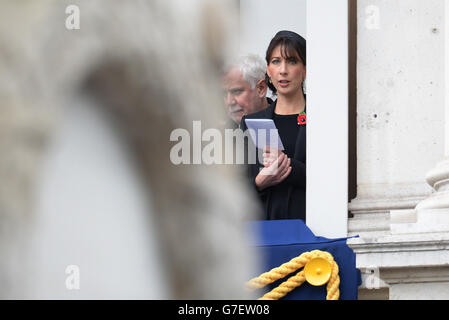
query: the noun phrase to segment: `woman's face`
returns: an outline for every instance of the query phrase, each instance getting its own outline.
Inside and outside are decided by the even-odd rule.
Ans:
[[[297,54],[289,57],[283,57],[281,47],[279,44],[273,51],[267,67],[267,73],[277,91],[278,95],[286,95],[286,96],[298,94],[298,92],[302,92],[302,87],[306,74],[306,68]]]

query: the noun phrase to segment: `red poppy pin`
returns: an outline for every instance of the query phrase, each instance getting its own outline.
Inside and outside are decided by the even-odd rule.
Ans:
[[[304,111],[302,112],[298,115],[297,122],[298,120],[298,125],[306,125],[306,114]]]

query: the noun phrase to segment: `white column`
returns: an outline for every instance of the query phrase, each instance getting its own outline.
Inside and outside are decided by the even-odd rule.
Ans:
[[[348,148],[348,0],[307,0],[307,157],[307,210],[306,214],[307,224],[316,235],[332,238],[347,236],[347,230]]]
[[[436,190],[432,195],[419,203],[416,207],[417,210],[434,209],[449,209],[449,1],[446,0],[444,5],[445,9],[445,27],[444,31],[445,39],[445,59],[444,63],[445,73],[445,77],[444,86],[445,90],[444,103],[445,107],[444,144],[444,159],[440,162],[426,175],[426,179],[430,186]]]
[[[349,233],[361,236],[348,240],[348,245],[356,252],[358,269],[365,270],[364,280],[360,288],[367,299],[384,294],[384,298],[395,299],[448,299],[449,259],[449,196],[445,179],[449,178],[449,156],[448,57],[448,42],[449,0],[422,1],[418,0],[358,0],[358,125],[357,148],[358,191],[357,198],[351,202],[350,208],[355,217],[350,220]],[[423,181],[427,171],[442,159],[440,163],[427,174],[428,183],[439,191],[432,194],[432,189]]]
[[[444,0],[434,0],[430,1],[412,0],[406,1],[358,0],[357,71],[357,197],[351,201],[349,208],[354,217],[349,220],[349,235],[360,235],[369,233],[373,237],[390,232],[390,210],[414,209],[419,202],[429,197],[433,190],[425,181],[426,173],[444,157],[444,133],[445,129],[444,112],[444,66],[446,57],[444,57]]]
[[[444,29],[445,34],[445,113],[446,111],[445,118],[445,135],[446,139],[445,144],[445,156],[447,157],[449,154],[449,1],[445,0],[445,31]]]

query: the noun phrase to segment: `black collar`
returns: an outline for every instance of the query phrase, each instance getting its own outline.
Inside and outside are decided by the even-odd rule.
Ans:
[[[265,114],[267,118],[273,119],[274,117],[274,113],[277,101],[277,98],[275,101],[274,100],[266,110],[265,108]],[[307,102],[304,108],[304,112],[306,112],[306,110]],[[306,95],[304,95],[305,101],[306,99]]]

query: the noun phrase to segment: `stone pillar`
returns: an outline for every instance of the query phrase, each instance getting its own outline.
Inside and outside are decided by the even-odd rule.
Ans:
[[[445,2],[445,28],[444,32],[445,40],[445,61],[444,63],[445,69],[445,127],[444,138],[445,142],[444,159],[440,162],[426,175],[426,179],[429,184],[436,192],[418,204],[416,208],[418,210],[435,209],[445,209],[449,212],[449,3]]]
[[[423,2],[418,0],[394,1],[359,1],[358,8],[358,129],[358,191],[357,198],[350,203],[350,210],[354,216],[349,223],[350,235],[359,234],[359,238],[350,239],[348,243],[357,254],[357,265],[362,271],[364,281],[360,290],[365,298],[378,297],[386,299],[449,299],[449,285],[449,165],[448,50],[448,1],[434,0]],[[436,167],[428,172],[437,163]]]
[[[444,107],[444,73],[441,68],[444,63],[443,41],[444,27],[442,9],[444,1],[434,0],[426,3],[418,0],[408,1],[373,1],[363,0],[358,2],[357,111],[357,197],[350,203],[349,208],[354,217],[350,219],[348,228],[351,235],[369,232],[373,235],[378,235],[389,231],[389,210],[412,209],[422,200],[429,196],[432,190],[424,180],[425,175],[432,166],[443,158],[444,150]]]

